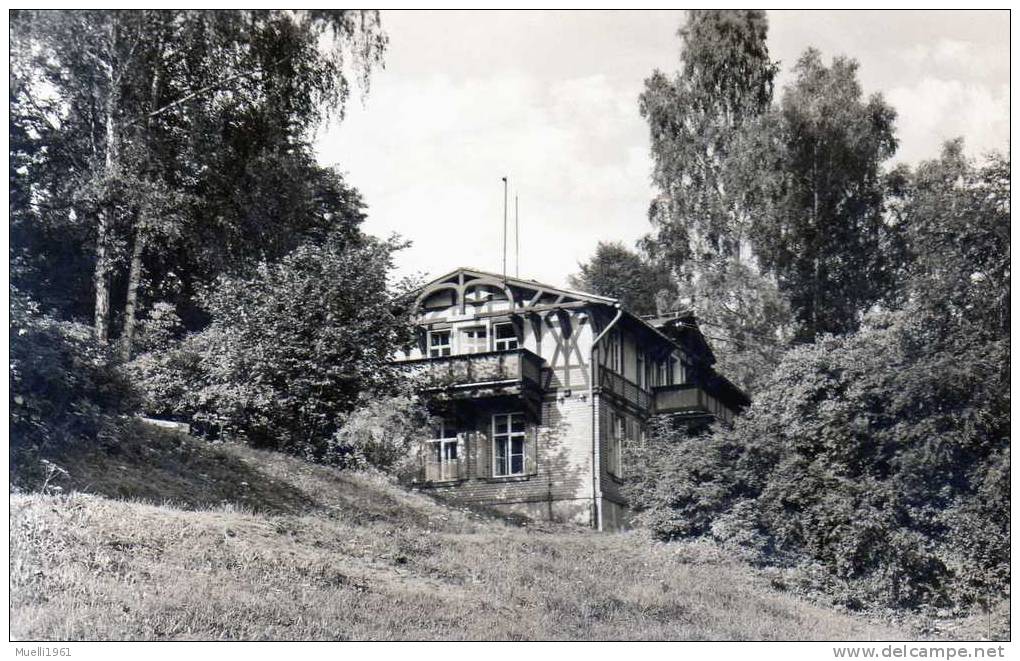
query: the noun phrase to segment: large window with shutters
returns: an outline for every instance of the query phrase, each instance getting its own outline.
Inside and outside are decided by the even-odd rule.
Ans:
[[[524,415],[520,413],[494,414],[492,420],[493,476],[502,476],[525,475],[529,468],[526,425]]]

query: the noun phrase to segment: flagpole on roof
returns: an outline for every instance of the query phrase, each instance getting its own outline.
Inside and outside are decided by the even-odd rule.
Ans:
[[[519,197],[515,192],[515,268],[515,277],[520,278],[519,267]]]
[[[503,235],[502,273],[504,282],[506,281],[507,269],[506,260],[507,262],[507,218],[508,184],[508,179],[505,175],[502,179],[504,184]]]

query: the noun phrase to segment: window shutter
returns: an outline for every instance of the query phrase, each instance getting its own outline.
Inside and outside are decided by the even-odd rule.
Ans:
[[[525,438],[525,474],[531,475],[537,474],[538,470],[537,455],[539,437],[537,428],[532,428]]]
[[[472,432],[475,449],[475,465],[476,477],[483,478],[492,476],[491,475],[490,442],[488,436],[482,432]]]

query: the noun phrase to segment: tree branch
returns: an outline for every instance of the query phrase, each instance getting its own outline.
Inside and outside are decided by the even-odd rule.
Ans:
[[[225,85],[235,80],[253,75],[259,71],[257,69],[244,72],[240,72],[220,79],[188,94],[146,114],[139,116],[130,122],[125,126],[133,126],[138,123],[155,117],[180,105],[192,99],[196,98]],[[287,56],[274,62],[272,66],[276,66],[292,58],[294,56]]]

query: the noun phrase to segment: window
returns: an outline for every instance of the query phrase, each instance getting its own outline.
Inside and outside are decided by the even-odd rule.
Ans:
[[[496,351],[503,351],[518,349],[518,339],[513,323],[499,323],[494,326],[494,343]]]
[[[526,428],[524,415],[520,413],[493,415],[493,444],[494,476],[524,475],[525,471],[526,441]]]
[[[618,477],[623,477],[622,462],[622,448],[627,437],[628,425],[625,417],[615,413],[610,413],[610,433],[608,445],[607,470],[611,475]]]
[[[670,366],[667,360],[657,362],[657,385],[667,385],[671,383],[669,374]]]
[[[450,342],[451,334],[449,330],[443,331],[429,331],[428,356],[431,358],[447,356],[451,356],[451,344]]]
[[[608,368],[617,373],[622,373],[622,342],[619,332],[614,330],[608,338]]]
[[[426,471],[426,480],[435,481],[440,481],[457,479],[461,476],[459,456],[459,436],[454,426],[445,421],[441,423],[438,438],[428,441]]]
[[[482,353],[488,351],[488,339],[486,327],[482,326],[461,329],[459,353],[467,354]]]
[[[636,359],[636,380],[639,386],[648,389],[648,383],[646,379],[645,366],[645,356],[639,351],[635,353]]]

